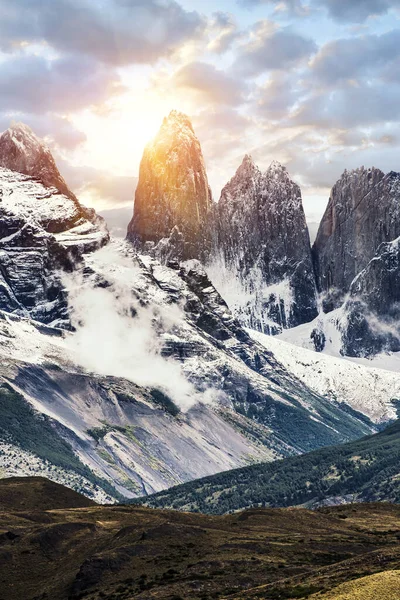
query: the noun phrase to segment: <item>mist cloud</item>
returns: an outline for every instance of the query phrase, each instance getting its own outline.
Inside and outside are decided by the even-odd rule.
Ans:
[[[164,358],[161,354],[164,333],[173,333],[183,323],[183,313],[177,305],[168,306],[153,304],[143,307],[132,293],[129,282],[141,277],[140,270],[130,258],[124,257],[108,246],[97,252],[97,258],[105,269],[109,266],[106,276],[111,283],[110,287],[96,287],[96,279],[84,279],[80,273],[63,275],[64,284],[68,292],[72,323],[76,330],[68,339],[68,346],[73,353],[77,362],[87,370],[106,376],[123,377],[140,386],[159,389],[170,397],[182,412],[186,412],[198,403],[212,403],[216,395],[210,390],[200,393],[184,375],[181,365],[172,359]],[[118,277],[122,269],[124,277]]]

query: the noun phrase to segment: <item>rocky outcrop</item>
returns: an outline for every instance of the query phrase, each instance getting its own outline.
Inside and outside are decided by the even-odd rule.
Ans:
[[[222,191],[218,205],[217,248],[222,260],[222,268],[231,273],[231,277],[240,281],[243,291],[243,301],[236,308],[239,318],[251,327],[273,334],[275,329],[292,327],[312,320],[317,314],[317,302],[309,236],[302,204],[300,187],[291,180],[285,167],[274,161],[265,173],[261,172],[249,156],[245,156],[235,175]],[[215,274],[215,283],[218,288],[218,273]]]
[[[2,168],[0,168],[0,309],[23,316],[29,316],[42,322],[60,326],[68,326],[67,302],[60,276],[62,270],[72,270],[83,254],[99,248],[109,240],[108,232],[101,222],[94,223],[84,218],[77,202],[59,193],[54,187],[46,188],[34,178]]]
[[[352,282],[348,299],[345,305],[347,312],[347,324],[343,337],[343,350],[346,355],[353,356],[367,356],[376,354],[380,352],[400,352],[400,237],[392,242],[383,244],[379,247],[376,255]]]
[[[140,167],[139,180],[136,190],[133,217],[128,227],[127,238],[139,248],[151,251],[162,240],[160,252],[154,251],[158,256],[163,252],[170,256],[174,254],[174,239],[181,237],[181,242],[177,251],[180,259],[200,258],[207,254],[210,243],[210,234],[208,220],[212,200],[200,144],[194,133],[190,120],[184,115],[174,110],[164,120],[156,137],[145,149]],[[165,242],[174,230],[172,243]]]
[[[322,219],[313,249],[318,288],[326,295],[324,307],[327,312],[340,304],[344,296],[349,290],[354,279],[368,264],[382,243],[392,241],[400,235],[400,174],[392,172],[386,174],[375,168],[366,169],[362,167],[354,171],[344,173],[332,190],[326,211]]]

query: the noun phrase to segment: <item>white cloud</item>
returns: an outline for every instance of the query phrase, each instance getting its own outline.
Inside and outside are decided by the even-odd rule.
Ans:
[[[68,346],[73,352],[78,363],[88,370],[106,376],[123,377],[140,386],[159,389],[169,396],[184,413],[198,403],[212,403],[216,395],[210,390],[200,393],[185,376],[179,363],[171,359],[164,358],[161,354],[163,342],[161,333],[172,332],[183,323],[183,314],[178,306],[160,306],[155,303],[144,308],[133,294],[130,284],[135,277],[140,275],[139,268],[135,266],[130,258],[124,257],[109,246],[97,252],[97,256],[111,283],[110,287],[96,287],[94,280],[84,278],[79,274],[63,274],[63,282],[68,292],[72,323],[76,330],[68,339]],[[129,278],[113,277],[113,273],[118,272],[118,267],[129,272]]]

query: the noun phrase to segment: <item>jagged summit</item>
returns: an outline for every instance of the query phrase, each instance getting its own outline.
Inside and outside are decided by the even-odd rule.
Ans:
[[[40,180],[45,187],[55,187],[60,193],[65,195],[77,202],[75,195],[71,192],[59,171],[52,155],[49,149],[45,143],[37,137],[29,126],[23,123],[13,121],[8,129],[0,135],[0,167],[4,168],[34,177]]]
[[[217,248],[227,269],[234,280],[240,281],[243,288],[240,305],[235,306],[238,317],[249,326],[270,333],[281,327],[292,327],[313,319],[317,315],[316,296],[309,236],[302,204],[300,188],[291,180],[285,167],[274,161],[265,173],[261,172],[249,155],[246,155],[234,176],[223,189],[218,205],[217,234]]]
[[[251,166],[255,166],[254,160],[250,154],[245,154],[245,155],[242,161],[241,166],[245,166],[246,165],[250,167]]]
[[[223,209],[223,204],[232,200],[235,202],[239,202],[241,198],[249,192],[250,188],[254,191],[261,176],[261,172],[250,155],[246,154],[231,180],[223,188],[218,206]]]
[[[380,169],[362,167],[351,171],[345,171],[332,189],[327,207],[321,222],[313,249],[318,286],[321,292],[329,292],[333,299],[332,291],[338,300],[326,302],[326,310],[333,308],[348,291],[353,280],[373,257],[381,243],[393,241],[400,235],[400,174],[392,172],[385,175]]]
[[[274,160],[270,165],[266,171],[265,174],[266,177],[272,177],[277,178],[282,177],[286,178],[290,181],[290,177],[287,168],[278,161]]]
[[[193,127],[189,117],[185,114],[177,110],[172,110],[168,116],[164,117],[161,128],[168,128],[183,129],[188,128],[194,133]]]
[[[175,226],[183,236],[183,247],[180,258],[198,258],[204,254],[208,245],[208,217],[211,209],[212,199],[200,144],[194,132],[189,117],[177,111],[172,111],[164,120],[157,135],[145,148],[140,167],[138,186],[136,190],[133,217],[128,227],[127,237],[139,248],[150,242],[155,247],[160,241],[168,238]]]

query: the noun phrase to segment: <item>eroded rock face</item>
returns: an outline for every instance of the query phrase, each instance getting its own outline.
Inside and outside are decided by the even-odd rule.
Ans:
[[[239,279],[244,290],[245,302],[238,308],[239,318],[250,326],[273,334],[274,324],[284,328],[291,327],[310,321],[317,315],[316,291],[311,256],[310,241],[303,208],[300,188],[291,180],[285,167],[274,161],[265,173],[261,172],[249,156],[245,157],[235,175],[222,191],[218,207],[218,218],[217,247],[222,257],[222,261],[233,276]]]
[[[179,251],[181,259],[201,258],[208,252],[210,234],[208,223],[208,217],[211,207],[212,200],[200,144],[194,133],[190,120],[185,115],[173,110],[164,121],[156,137],[145,149],[140,167],[139,180],[136,191],[133,218],[129,224],[127,236],[138,248],[142,248],[147,242],[155,246],[162,240],[168,239],[175,227],[174,240],[181,235],[183,242]],[[166,243],[162,243],[164,252]]]
[[[345,354],[352,356],[359,356],[372,355],[384,351],[400,351],[400,237],[391,242],[383,244],[379,247],[377,253],[351,284],[349,298],[345,304],[348,311],[347,325],[343,339],[343,346]]]
[[[382,243],[392,241],[400,235],[400,174],[392,172],[386,174],[375,168],[366,169],[362,167],[354,171],[344,173],[332,190],[328,205],[320,225],[317,237],[313,249],[318,288],[321,292],[326,293],[325,310],[331,310],[340,304],[344,296],[349,290],[354,279],[368,264]]]
[[[67,302],[60,276],[62,270],[72,270],[83,254],[99,248],[107,242],[109,237],[108,232],[101,222],[93,223],[85,218],[77,202],[59,193],[54,187],[46,188],[34,178],[2,168],[0,168],[0,309],[38,320],[44,323],[60,326],[68,326]]]

